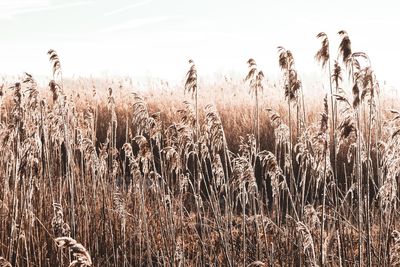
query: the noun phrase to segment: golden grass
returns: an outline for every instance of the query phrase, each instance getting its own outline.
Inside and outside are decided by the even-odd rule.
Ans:
[[[128,79],[95,80],[81,78],[71,81],[62,77],[60,58],[54,50],[48,51],[54,76],[47,87],[39,87],[32,75],[28,74],[1,85],[0,142],[0,254],[0,266],[175,266],[289,266],[304,265],[355,266],[388,266],[399,262],[399,201],[400,145],[399,111],[389,109],[391,99],[379,91],[377,80],[365,54],[351,52],[349,34],[341,32],[340,56],[343,62],[330,62],[329,42],[325,33],[318,34],[323,46],[315,55],[322,65],[334,68],[329,74],[330,91],[304,86],[294,64],[294,55],[280,46],[278,60],[283,76],[281,81],[267,80],[251,58],[248,62],[249,72],[239,79],[227,78],[213,83],[199,82],[197,69],[191,60],[186,80],[174,88],[162,82],[159,88],[141,91]],[[353,70],[347,82],[342,81],[341,68]]]

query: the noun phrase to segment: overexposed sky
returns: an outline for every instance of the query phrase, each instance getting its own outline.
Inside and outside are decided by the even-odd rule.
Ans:
[[[0,0],[0,74],[18,74],[24,71],[37,75],[52,75],[46,52],[51,48],[58,52],[65,76],[99,74],[103,73],[138,76],[150,75],[169,80],[180,81],[186,73],[189,57],[195,61],[200,75],[211,75],[216,72],[224,74],[233,71],[244,74],[247,70],[246,60],[252,56],[267,76],[279,74],[276,46],[283,46],[294,53],[297,69],[304,74],[316,73],[319,69],[313,57],[321,43],[314,36],[321,31],[327,32],[330,40],[332,57],[336,57],[339,37],[336,33],[343,29],[349,33],[354,51],[368,52],[379,79],[400,87],[400,76],[397,69],[400,44],[398,30],[400,26],[399,5],[395,1],[305,0],[301,1],[291,0],[270,1],[266,0],[116,0]]]

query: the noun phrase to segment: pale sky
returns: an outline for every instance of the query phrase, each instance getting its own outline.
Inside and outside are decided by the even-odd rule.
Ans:
[[[276,76],[280,73],[277,58],[277,46],[283,46],[294,53],[297,70],[304,75],[320,72],[313,56],[321,44],[314,36],[321,31],[327,32],[330,40],[332,57],[336,57],[339,37],[336,33],[343,29],[349,33],[353,50],[367,52],[379,79],[400,87],[400,77],[398,69],[400,41],[398,37],[400,24],[399,5],[395,1],[305,0],[301,1],[289,0],[270,1],[254,0],[122,0],[0,0],[0,75],[19,74],[24,71],[37,75],[52,75],[46,52],[51,48],[57,51],[61,59],[64,76],[81,75],[99,75],[103,73],[137,76],[154,76],[169,80],[181,81],[188,68],[188,59],[192,58],[195,62],[200,76],[228,73],[232,71],[245,74],[247,70],[246,60],[253,57],[266,75]]]

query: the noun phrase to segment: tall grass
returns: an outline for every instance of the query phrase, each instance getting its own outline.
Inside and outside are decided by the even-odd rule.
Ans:
[[[290,50],[279,47],[277,68],[282,69],[282,80],[267,81],[253,59],[247,60],[249,70],[238,79],[223,79],[214,86],[200,79],[202,70],[197,69],[192,59],[184,82],[173,89],[164,83],[154,90],[138,91],[128,78],[104,81],[85,79],[69,80],[62,77],[61,59],[54,50],[49,50],[52,78],[47,87],[39,86],[33,75],[28,73],[1,86],[0,153],[0,266],[339,266],[388,266],[399,264],[399,224],[400,114],[396,107],[390,107],[378,83],[371,62],[365,53],[353,52],[349,36],[345,31],[339,31],[341,39],[337,60],[333,61],[327,36],[323,33],[316,35],[323,43],[315,58],[329,73],[321,73],[321,80],[329,84],[329,91],[325,92],[304,86]]]

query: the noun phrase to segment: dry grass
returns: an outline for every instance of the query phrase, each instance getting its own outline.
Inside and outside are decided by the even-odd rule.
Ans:
[[[318,88],[304,88],[294,63],[294,55],[287,49],[279,47],[277,62],[282,70],[282,81],[269,81],[257,67],[254,59],[248,60],[249,72],[239,79],[226,78],[213,84],[199,83],[200,72],[191,60],[187,76],[180,86],[172,88],[164,82],[154,89],[139,92],[129,79],[99,80],[84,79],[68,80],[62,78],[61,59],[54,50],[48,51],[54,76],[47,87],[38,87],[33,75],[27,74],[1,85],[0,142],[0,246],[0,266],[146,266],[295,266],[300,265],[323,266],[386,266],[399,264],[399,210],[400,138],[399,111],[387,111],[389,99],[381,92],[368,58],[364,53],[352,53],[349,35],[341,30],[340,60],[331,65],[328,36],[322,32],[317,36],[323,43],[315,57],[323,67],[329,67],[330,92],[323,92]],[[342,69],[350,72],[349,80],[342,78]]]

